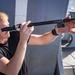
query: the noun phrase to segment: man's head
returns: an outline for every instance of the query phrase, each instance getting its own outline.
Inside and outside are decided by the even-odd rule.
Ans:
[[[9,27],[8,16],[6,13],[2,12],[0,12],[0,41],[6,40],[10,37],[9,31],[5,31],[3,32],[2,33],[1,28],[8,27]],[[0,43],[1,43],[2,42],[0,42]]]
[[[0,21],[4,21],[8,19],[8,15],[3,12],[0,12]]]

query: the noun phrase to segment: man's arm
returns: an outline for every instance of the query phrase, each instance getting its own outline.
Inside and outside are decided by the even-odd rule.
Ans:
[[[36,35],[32,34],[28,43],[30,45],[43,45],[48,44],[52,42],[56,39],[58,35],[57,34],[67,33],[71,32],[71,28],[73,27],[70,27],[72,23],[71,24],[69,23],[64,23],[64,27],[59,28],[57,27],[51,31],[48,32],[43,34],[44,35]],[[73,24],[73,26],[74,26],[74,25]],[[53,32],[54,32],[54,33],[53,34]]]
[[[0,60],[0,72],[1,72],[7,75],[18,75],[19,72],[23,63],[24,58],[26,53],[27,41],[29,37],[29,36],[33,30],[33,28],[32,27],[28,28],[27,29],[27,25],[31,22],[27,22],[27,23],[22,24],[20,30],[20,39],[15,53],[13,57],[9,60],[5,57],[2,57]],[[11,41],[11,43],[12,43],[12,42]]]
[[[25,56],[26,50],[26,43],[24,44],[21,42],[19,42],[17,49],[14,55],[11,60],[8,60],[6,57],[2,57],[0,60],[0,72],[1,72],[7,75],[17,75],[19,71],[20,70]]]
[[[51,31],[46,33],[45,33],[42,35],[40,35],[32,34],[28,43],[30,45],[43,45],[48,44],[54,41],[57,37],[58,36],[53,35]]]

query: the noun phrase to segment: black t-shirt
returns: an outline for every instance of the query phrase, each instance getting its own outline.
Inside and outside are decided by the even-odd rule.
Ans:
[[[14,31],[10,33],[10,38],[9,38],[7,43],[5,44],[0,44],[0,58],[5,57],[9,59],[10,60],[13,56],[16,50],[18,42],[19,42],[19,32],[18,31]],[[18,75],[27,75],[27,67],[25,62],[25,58],[22,66]],[[0,72],[0,75],[6,75],[4,74]],[[15,63],[15,65],[16,65],[16,64]]]

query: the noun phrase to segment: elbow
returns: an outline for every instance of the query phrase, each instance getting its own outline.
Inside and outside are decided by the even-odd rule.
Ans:
[[[6,75],[17,75],[19,74],[12,71],[11,72],[10,70],[6,72]]]
[[[14,68],[13,70],[11,66],[11,69],[7,64],[6,71],[6,75],[18,75],[18,70],[17,72]]]
[[[7,70],[6,75],[18,75],[18,73],[16,72],[10,71],[12,70]]]
[[[54,41],[45,41],[44,43],[43,41],[41,45],[47,45],[51,43],[52,42]]]
[[[44,41],[43,40],[42,45],[47,45],[53,42],[54,42],[54,40],[50,40],[48,41]]]

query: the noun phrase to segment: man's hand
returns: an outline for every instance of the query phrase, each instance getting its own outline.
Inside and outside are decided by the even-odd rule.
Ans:
[[[30,21],[26,22],[25,22],[21,24],[20,33],[20,41],[26,42],[28,40],[29,36],[32,32],[34,29],[34,27],[26,27],[32,22]]]
[[[65,25],[66,26],[70,27],[69,28],[69,32],[71,33],[75,33],[75,20],[74,21],[66,22]]]
[[[64,27],[58,28],[56,28],[56,30],[58,34],[65,33],[75,33],[75,20],[73,21],[63,23],[64,25]],[[68,16],[64,19],[69,19],[71,17],[69,16]]]

